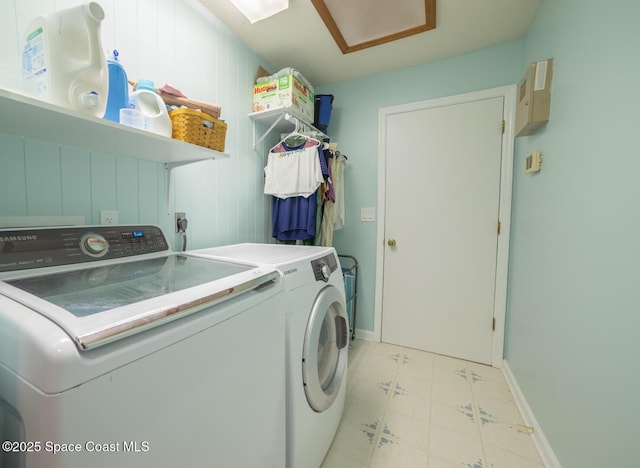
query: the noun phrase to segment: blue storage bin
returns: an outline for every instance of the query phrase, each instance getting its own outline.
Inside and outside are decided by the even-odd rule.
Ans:
[[[314,120],[314,126],[325,133],[329,124],[331,115],[334,96],[329,94],[321,94],[319,95],[315,95]]]

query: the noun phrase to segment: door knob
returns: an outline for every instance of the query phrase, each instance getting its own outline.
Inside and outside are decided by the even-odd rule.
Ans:
[[[390,240],[389,238],[387,242],[390,247],[392,247],[396,245],[396,240],[392,238]]]

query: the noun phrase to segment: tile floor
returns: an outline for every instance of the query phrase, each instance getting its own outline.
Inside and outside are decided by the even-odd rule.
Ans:
[[[332,445],[321,468],[448,468],[458,467],[481,468],[543,468],[543,464],[527,431],[501,371],[492,367],[388,344],[355,340],[350,349],[347,397],[343,417]]]

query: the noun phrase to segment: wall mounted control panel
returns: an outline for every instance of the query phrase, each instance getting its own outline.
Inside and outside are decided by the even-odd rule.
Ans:
[[[541,61],[535,62],[530,65],[525,75],[519,83],[517,92],[516,115],[515,131],[517,136],[525,136],[533,134],[540,126],[549,120],[551,94],[550,93],[553,63],[553,58]]]

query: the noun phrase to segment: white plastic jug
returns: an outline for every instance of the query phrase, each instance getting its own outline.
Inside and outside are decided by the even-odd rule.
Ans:
[[[92,2],[56,12],[50,15],[35,18],[27,28],[23,52],[23,75],[27,92],[39,99],[86,114],[102,117],[106,107],[108,88],[108,70],[102,46],[100,25],[105,16],[103,9],[98,3]]]
[[[129,101],[131,108],[138,110],[144,115],[144,126],[145,130],[168,137],[172,137],[172,124],[165,104],[162,98],[156,93],[153,81],[145,79],[139,79],[136,89],[129,97]]]

